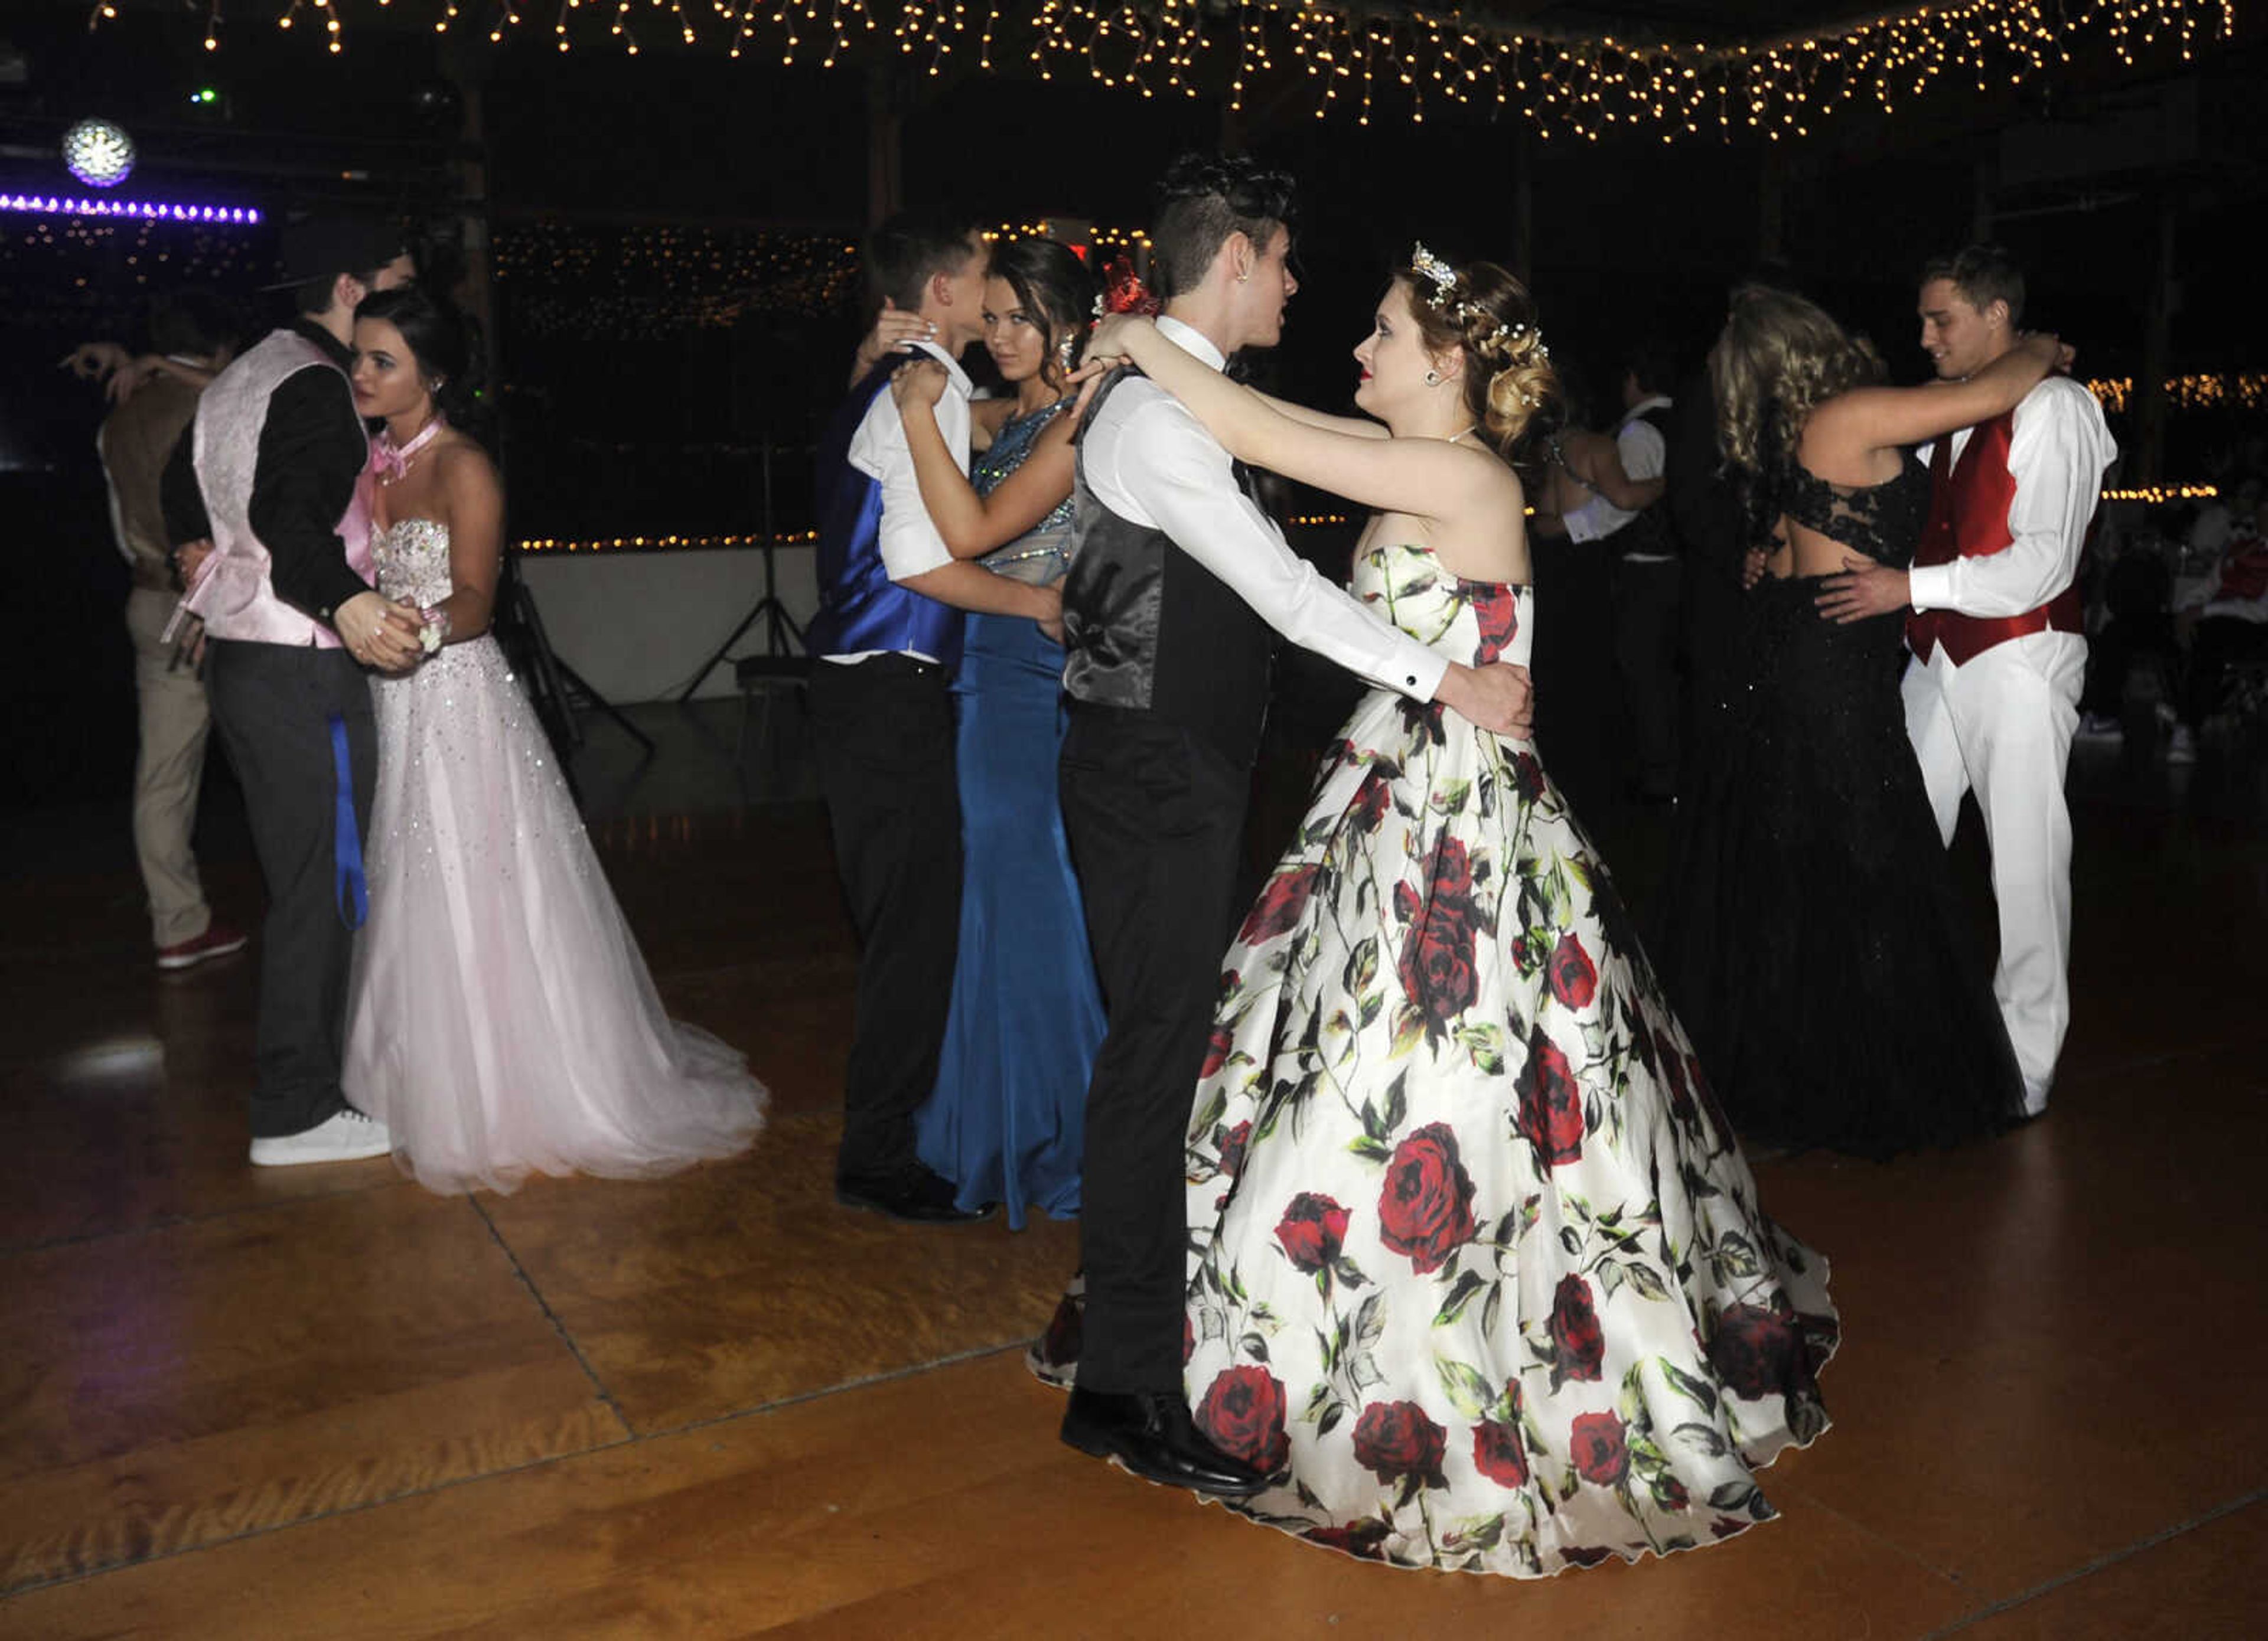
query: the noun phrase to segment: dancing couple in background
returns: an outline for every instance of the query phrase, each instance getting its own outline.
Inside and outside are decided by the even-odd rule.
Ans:
[[[648,1174],[743,1149],[760,1125],[762,1093],[729,1049],[665,1018],[551,754],[487,628],[502,556],[502,497],[493,465],[441,412],[445,400],[470,404],[472,353],[465,321],[415,288],[399,231],[349,218],[315,218],[286,232],[299,316],[218,374],[166,472],[167,533],[187,548],[184,612],[203,621],[214,715],[242,787],[270,903],[264,935],[251,1159],[265,1166],[394,1155],[433,1189],[510,1188],[532,1171]],[[373,445],[363,417],[386,423]]]
[[[1880,386],[1881,361],[1812,303],[1763,287],[1741,291],[1711,360],[1724,448],[1747,500],[1751,539],[1770,543],[1765,578],[1747,600],[1731,728],[1681,817],[1663,959],[1675,996],[1734,1120],[1754,1139],[1878,1156],[1985,1135],[2043,1109],[2067,1017],[2070,827],[2062,784],[2085,660],[2073,578],[2102,473],[2116,453],[2092,394],[2061,372],[2071,356],[2054,338],[2018,333],[2023,282],[2005,251],[1978,247],[1929,266],[1922,283],[1923,339],[1941,380],[1911,390]],[[1964,792],[1974,788],[1986,828],[2001,927],[1999,968],[1989,990],[1955,911],[1945,860]]]

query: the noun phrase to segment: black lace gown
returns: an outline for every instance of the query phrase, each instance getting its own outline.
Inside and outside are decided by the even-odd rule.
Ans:
[[[1667,990],[1732,1123],[1751,1143],[1832,1149],[1870,1158],[1962,1141],[2004,1128],[2021,1112],[2021,1084],[1981,958],[1955,917],[1948,865],[1905,730],[1900,689],[1903,621],[1896,613],[1837,626],[1816,612],[1820,577],[1764,581],[1743,607],[1738,680],[1726,733],[1679,819],[1660,964]],[[1844,489],[1792,466],[1782,486],[1788,517],[1896,569],[1910,565],[1929,506],[1929,475],[1909,455],[1897,476],[1878,486]]]

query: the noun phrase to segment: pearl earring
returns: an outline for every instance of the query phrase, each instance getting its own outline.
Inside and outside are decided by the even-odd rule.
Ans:
[[[1437,370],[1429,370],[1425,374],[1425,381],[1428,386],[1438,386],[1441,379],[1440,373]]]

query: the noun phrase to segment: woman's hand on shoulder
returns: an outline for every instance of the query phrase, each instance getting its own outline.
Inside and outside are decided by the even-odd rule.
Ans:
[[[1148,316],[1128,313],[1105,315],[1090,335],[1084,364],[1070,379],[1077,382],[1130,362],[1141,344],[1138,339],[1145,334],[1157,335],[1155,324]]]
[[[2070,373],[2075,362],[2075,349],[2051,332],[2027,333],[2020,341],[2019,346],[2034,350],[2043,357],[2049,375]]]
[[[913,342],[935,340],[935,325],[917,313],[898,308],[886,297],[873,326],[859,343],[854,357],[854,381],[875,368],[888,354],[910,352]]]
[[[902,413],[910,405],[935,408],[950,380],[944,365],[933,358],[923,357],[909,361],[894,371],[891,379],[892,398]]]

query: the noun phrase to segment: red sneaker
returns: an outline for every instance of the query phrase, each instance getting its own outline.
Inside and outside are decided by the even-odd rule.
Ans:
[[[248,944],[248,935],[216,919],[202,934],[191,939],[156,949],[156,963],[159,970],[177,970],[189,968],[209,960],[226,956],[240,951]]]

